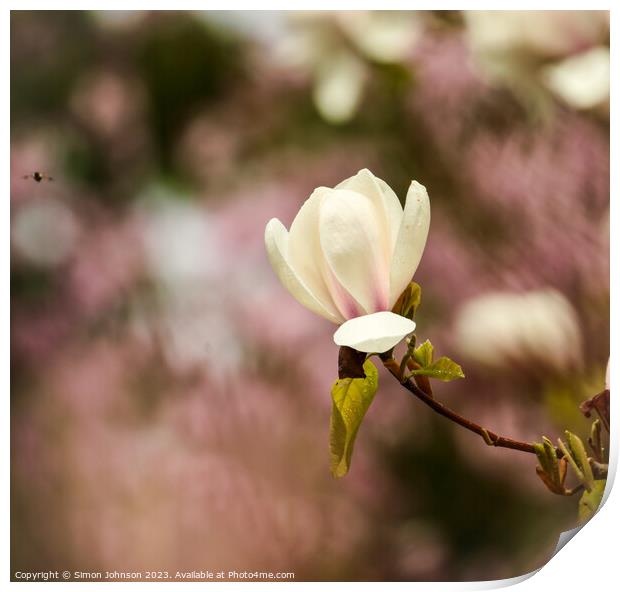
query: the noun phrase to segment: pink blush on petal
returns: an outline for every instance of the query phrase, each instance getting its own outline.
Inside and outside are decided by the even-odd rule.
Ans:
[[[332,271],[327,264],[324,265],[323,275],[331,296],[336,306],[342,315],[346,320],[367,314],[359,304],[339,282]]]
[[[375,294],[375,308],[372,312],[388,311],[392,308],[389,305],[388,295],[384,292],[383,294],[378,290]]]

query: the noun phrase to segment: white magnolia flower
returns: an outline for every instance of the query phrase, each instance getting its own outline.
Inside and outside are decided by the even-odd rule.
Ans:
[[[454,332],[457,343],[463,354],[483,364],[494,367],[503,367],[519,362],[535,360],[558,370],[570,369],[579,364],[582,352],[582,338],[577,314],[569,301],[559,292],[553,289],[545,289],[525,293],[497,292],[484,294],[465,303],[459,312]]]
[[[557,63],[550,65],[543,69],[543,80],[552,91],[569,105],[579,109],[591,109],[601,106],[608,106],[610,93],[610,51],[608,47],[598,46],[591,49],[569,57]]]
[[[575,109],[598,109],[605,113],[609,100],[609,12],[603,11],[466,11],[464,15],[466,26],[466,35],[474,60],[490,82],[508,85],[522,99],[533,105],[543,106],[548,99],[546,89]]]
[[[609,18],[607,11],[562,11],[492,10],[490,11],[464,11],[463,15],[466,23],[466,34],[471,47],[476,54],[505,54],[519,52],[548,58],[561,58],[591,45],[593,41],[600,40],[608,34]]]
[[[265,228],[265,242],[270,262],[284,287],[302,304],[315,313],[341,326],[334,335],[335,344],[349,346],[364,352],[386,352],[415,329],[415,323],[390,311],[416,271],[425,246],[430,220],[430,206],[426,188],[413,180],[408,192],[404,212],[395,193],[385,182],[365,169],[333,188],[318,187],[301,208],[288,231],[278,219],[271,219]]]
[[[47,267],[51,267],[66,261],[77,245],[81,231],[79,223],[73,211],[63,202],[46,197],[45,199],[30,200],[18,208],[12,223],[12,242],[18,252],[31,262]]]
[[[331,59],[318,63],[315,70],[315,80],[312,95],[316,107],[325,120],[334,123],[342,123],[350,120],[355,113],[361,101],[364,87],[368,75],[364,62],[351,52],[341,51],[331,56]]]
[[[355,114],[362,101],[364,90],[372,74],[371,63],[395,64],[407,62],[413,47],[421,36],[422,27],[420,17],[412,11],[297,11],[288,16],[289,30],[278,35],[273,47],[275,60],[297,72],[307,72],[312,80],[312,98],[319,113],[328,123],[341,124],[348,122]]]

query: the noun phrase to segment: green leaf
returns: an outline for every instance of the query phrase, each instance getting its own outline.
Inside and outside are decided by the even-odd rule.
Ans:
[[[568,443],[573,457],[579,466],[582,472],[584,480],[584,484],[589,491],[594,487],[594,478],[585,447],[581,439],[577,436],[569,431],[565,431]]]
[[[412,371],[411,374],[427,376],[444,381],[449,381],[460,378],[464,378],[465,376],[460,365],[446,357],[442,357],[437,360],[428,366],[418,369]]]
[[[534,442],[533,447],[536,455],[539,461],[541,468],[547,472],[547,460],[545,452],[545,446],[541,443]]]
[[[579,437],[569,431],[565,431],[568,445],[564,444],[562,440],[558,438],[558,445],[564,456],[570,464],[577,477],[588,491],[592,490],[594,483],[594,478],[584,445]]]
[[[418,308],[421,302],[421,289],[420,285],[415,282],[411,282],[409,286],[410,290],[409,296],[407,301],[404,306],[403,315],[411,319],[413,319]]]
[[[413,319],[421,301],[421,287],[416,282],[411,282],[406,288],[397,301],[393,309],[394,312],[410,319]]]
[[[367,360],[364,364],[365,378],[348,378],[337,380],[334,384],[331,392],[333,403],[330,424],[330,447],[331,459],[330,468],[334,477],[342,477],[348,472],[356,436],[364,416],[373,400],[378,387],[378,371],[371,361]]]
[[[567,463],[566,459],[558,460],[555,448],[549,438],[543,436],[543,442],[533,444],[540,466],[536,468],[536,472],[548,489],[554,493],[563,495],[567,494],[564,486],[564,482],[566,474]]]
[[[592,490],[584,492],[580,499],[578,512],[579,520],[582,523],[588,521],[594,514],[598,508],[602,500],[605,488],[606,480],[596,480],[593,484]]]
[[[413,358],[418,364],[424,368],[430,366],[433,360],[433,353],[434,349],[430,341],[428,339],[413,351]]]
[[[548,475],[555,475],[558,470],[556,453],[552,443],[549,438],[542,436],[543,443],[534,443],[535,451],[541,467]]]
[[[558,440],[558,446],[563,454],[563,458],[567,459],[580,482],[584,484],[584,476],[578,464],[575,460],[570,450],[559,437]]]

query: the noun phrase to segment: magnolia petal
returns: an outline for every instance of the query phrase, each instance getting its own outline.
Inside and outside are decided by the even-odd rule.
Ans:
[[[322,264],[324,277],[330,293],[338,311],[342,314],[343,319],[347,319],[359,316],[365,314],[366,312],[359,302],[341,285],[327,262],[323,259]]]
[[[325,308],[322,304],[305,285],[295,272],[287,259],[287,244],[289,236],[287,230],[279,220],[274,218],[269,221],[265,230],[265,243],[268,256],[271,265],[283,286],[287,289],[296,300],[313,312],[335,323],[340,323],[343,319],[340,315]]]
[[[374,177],[382,192],[383,199],[389,227],[390,239],[390,247],[391,245],[390,255],[393,255],[403,217],[403,209],[398,198],[395,193],[386,182],[379,178]]]
[[[609,48],[600,46],[571,56],[559,62],[545,67],[542,71],[542,76],[548,87],[569,105],[578,109],[590,109],[609,101],[610,85],[610,53]]]
[[[409,282],[417,269],[426,243],[430,222],[430,204],[428,195],[425,187],[415,181],[412,181],[407,196],[402,220],[392,260],[390,274],[390,308],[394,304]]]
[[[385,227],[385,247],[387,251],[387,256],[391,257],[397,238],[403,214],[403,210],[395,193],[384,181],[376,177],[367,169],[362,169],[355,175],[345,180],[336,186],[336,189],[345,189],[359,193],[369,198],[377,209],[378,218]]]
[[[382,311],[376,313],[359,317],[349,320],[339,327],[334,334],[334,342],[340,346],[347,346],[362,352],[371,353],[382,353],[390,349],[400,342],[405,336],[413,332],[416,326],[415,322],[409,319],[388,311]]]
[[[329,266],[337,280],[362,307],[366,313],[389,309],[389,265],[385,252],[381,245],[382,238],[380,226],[376,222],[376,210],[371,200],[364,195],[352,191],[335,189],[321,205],[319,228],[321,249]]]
[[[350,120],[356,112],[361,99],[366,77],[366,72],[363,62],[350,51],[342,51],[322,63],[316,73],[315,85],[313,91],[313,98],[318,111],[325,120],[335,124],[341,124]]]
[[[291,225],[288,237],[288,246],[287,257],[290,265],[302,282],[327,311],[336,316],[341,316],[325,277],[324,268],[325,264],[319,237],[319,214],[321,205],[332,189],[319,186],[303,204]]]

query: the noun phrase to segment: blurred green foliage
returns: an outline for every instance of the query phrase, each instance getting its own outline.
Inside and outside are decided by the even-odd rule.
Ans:
[[[171,152],[176,140],[198,108],[203,109],[224,96],[226,91],[232,86],[242,86],[247,75],[244,71],[244,55],[239,41],[203,21],[198,21],[189,13],[168,13],[155,18],[136,45],[136,68],[145,85],[150,102],[150,120],[156,143],[160,148],[161,164],[165,169],[171,167]]]

